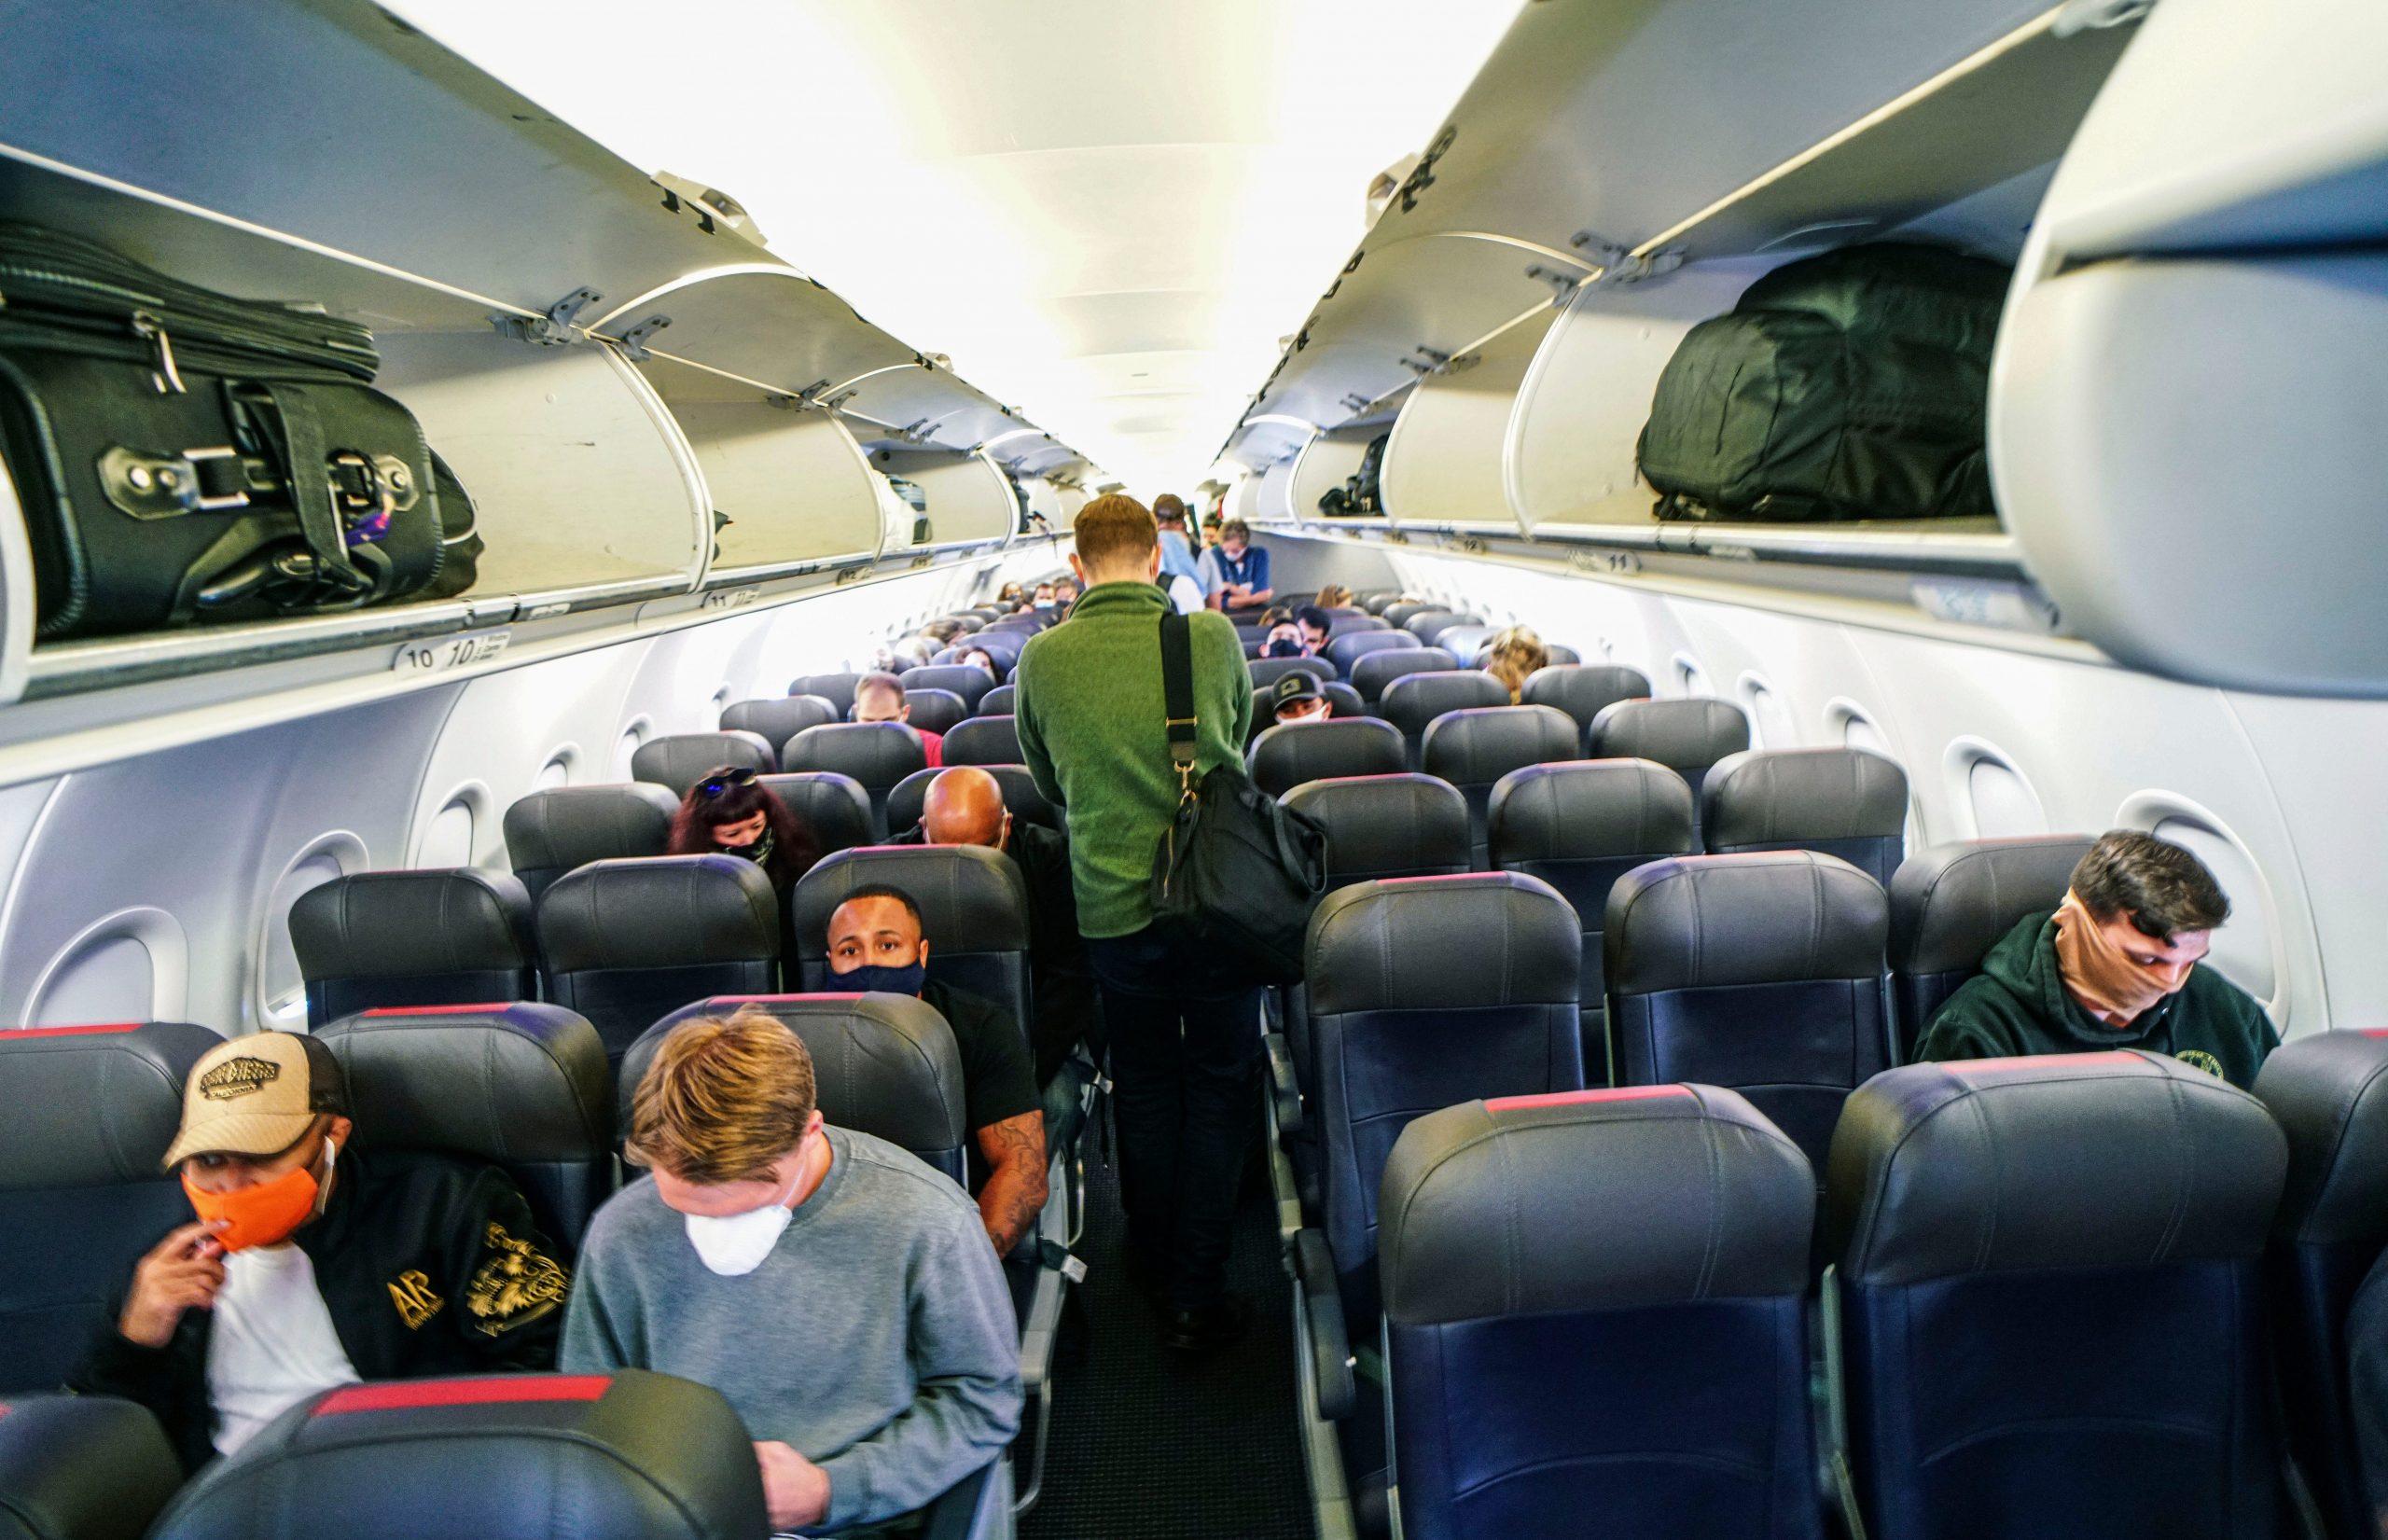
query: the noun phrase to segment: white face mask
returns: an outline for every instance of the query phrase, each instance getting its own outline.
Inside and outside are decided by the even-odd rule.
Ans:
[[[687,1237],[705,1267],[717,1275],[733,1278],[753,1272],[767,1259],[792,1219],[792,1212],[786,1205],[801,1174],[801,1161],[798,1172],[774,1200],[756,1209],[727,1216],[683,1215]]]

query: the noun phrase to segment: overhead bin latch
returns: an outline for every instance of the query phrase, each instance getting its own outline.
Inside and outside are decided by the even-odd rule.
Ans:
[[[823,407],[822,395],[832,386],[832,381],[825,376],[794,395],[774,394],[766,397],[768,404],[782,409],[799,412],[817,409]]]
[[[1578,288],[1598,288],[1635,283],[1677,271],[1684,263],[1687,256],[1681,248],[1673,247],[1645,254],[1605,239],[1597,232],[1588,229],[1577,232],[1569,243],[1596,266],[1593,273],[1575,286]]]
[[[2154,9],[2155,0],[2066,0],[2050,23],[2050,35],[2061,40],[2087,31],[2110,29],[2137,22]]]
[[[548,308],[543,316],[493,316],[493,328],[501,334],[541,346],[564,346],[582,340],[584,335],[574,328],[577,315],[603,298],[594,288],[584,285],[574,289]]]
[[[1451,354],[1421,343],[1413,349],[1413,356],[1400,360],[1401,364],[1422,377],[1441,371],[1451,360]]]
[[[1553,306],[1564,305],[1585,280],[1588,275],[1546,267],[1536,264],[1524,269],[1524,275],[1527,279],[1542,283],[1553,288]]]
[[[618,340],[625,356],[636,361],[646,361],[652,356],[645,344],[656,334],[672,324],[669,315],[659,313],[646,318],[620,334]]]

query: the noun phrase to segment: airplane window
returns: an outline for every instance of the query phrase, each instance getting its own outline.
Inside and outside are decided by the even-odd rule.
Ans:
[[[470,866],[474,859],[475,814],[469,800],[461,797],[451,799],[432,821],[418,848],[415,864],[421,867],[435,868]]]
[[[577,755],[576,748],[568,746],[555,752],[541,768],[535,779],[535,789],[543,790],[564,786],[570,784]]]
[[[1678,685],[1685,697],[1713,696],[1715,692],[1705,672],[1698,662],[1686,654],[1678,653],[1673,660]]]
[[[2027,781],[2012,766],[1994,758],[1976,757],[1967,772],[1966,784],[1978,838],[1989,839],[2041,835],[2049,832],[2042,804]]]
[[[2127,802],[2116,820],[2123,826],[2145,827],[2159,838],[2187,848],[2208,867],[2231,901],[2231,917],[2212,937],[2211,961],[2222,975],[2266,1005],[2281,1030],[2287,1027],[2278,996],[2283,992],[2275,952],[2274,923],[2268,885],[2248,850],[2220,822],[2201,811],[2183,808],[2173,798],[2143,795]]]
[[[150,951],[136,936],[118,932],[80,943],[54,967],[26,1024],[38,1026],[147,1020],[153,1008],[154,967]]]
[[[653,725],[648,717],[641,716],[629,725],[622,733],[618,742],[612,774],[614,780],[626,783],[632,778],[632,759],[646,740]]]
[[[1788,748],[1798,745],[1798,737],[1780,696],[1759,676],[1750,673],[1743,675],[1740,683],[1746,713],[1751,720],[1752,749]]]
[[[289,936],[288,920],[291,908],[304,893],[352,869],[342,862],[340,845],[322,842],[293,863],[269,895],[263,915],[254,1003],[261,1028],[294,1030],[303,1026],[306,1019],[304,982]],[[354,869],[366,868],[365,853],[360,844],[354,849]]]

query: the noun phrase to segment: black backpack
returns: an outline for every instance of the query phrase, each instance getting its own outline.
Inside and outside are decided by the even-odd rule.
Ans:
[[[1642,475],[1661,495],[1655,511],[1659,519],[1805,521],[1995,517],[1985,464],[1988,370],[2009,272],[1995,263],[1932,246],[1874,243],[1785,264],[1752,284],[1729,313],[1701,323],[1687,335],[1660,377],[1638,451]]]
[[[1319,499],[1319,512],[1329,517],[1380,516],[1382,512],[1380,490],[1380,479],[1381,461],[1389,437],[1389,433],[1378,436],[1367,445],[1356,471],[1341,486],[1331,489]]]

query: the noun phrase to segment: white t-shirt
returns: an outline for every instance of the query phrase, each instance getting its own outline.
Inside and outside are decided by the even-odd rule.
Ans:
[[[282,1411],[321,1391],[361,1381],[339,1339],[306,1253],[293,1242],[250,1248],[226,1256],[227,1280],[214,1306],[207,1363],[208,1389],[218,1424],[214,1441],[218,1453],[231,1455]]]
[[[1205,596],[1201,586],[1194,579],[1179,575],[1170,580],[1167,590],[1169,596],[1177,610],[1182,614],[1190,615],[1206,608]]]

